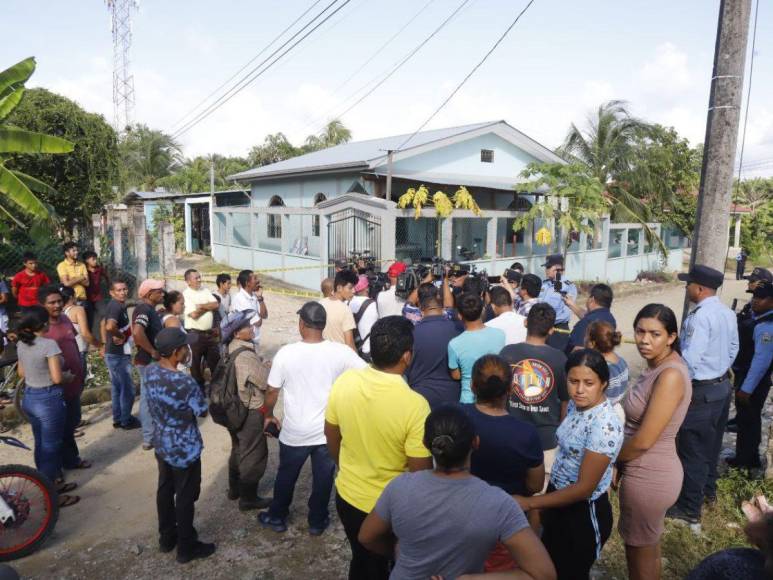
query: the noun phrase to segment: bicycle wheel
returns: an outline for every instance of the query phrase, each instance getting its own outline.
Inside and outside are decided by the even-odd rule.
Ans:
[[[5,502],[14,512],[14,519],[5,523],[0,523],[0,562],[12,560],[26,556],[37,550],[46,540],[54,528],[59,515],[58,496],[51,481],[40,472],[30,467],[21,465],[2,465],[0,469],[0,495]]]

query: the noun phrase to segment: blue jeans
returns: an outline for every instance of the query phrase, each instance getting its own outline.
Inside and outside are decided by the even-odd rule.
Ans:
[[[140,376],[140,387],[141,391],[140,396],[139,417],[140,419],[143,443],[149,445],[153,445],[154,428],[153,421],[149,409],[147,398],[147,389],[145,385],[145,377],[147,366],[136,366]]]
[[[328,506],[334,480],[335,470],[335,463],[329,454],[326,444],[310,446],[292,446],[286,445],[279,441],[280,453],[278,470],[275,481],[273,500],[269,508],[269,516],[273,519],[285,520],[289,512],[289,508],[292,502],[295,486],[301,470],[307,458],[311,455],[312,469],[312,492],[308,502],[309,511],[308,518],[309,525],[313,527],[325,527],[329,515]]]
[[[122,354],[108,354],[105,355],[105,359],[110,375],[112,391],[112,400],[113,422],[123,425],[127,425],[131,418],[132,407],[134,402],[135,394],[134,386],[131,374],[130,359],[130,355]]]
[[[36,468],[53,481],[60,477],[62,465],[62,450],[66,411],[62,388],[58,386],[40,388],[29,387],[25,389],[22,407],[31,424],[35,441],[34,457]]]

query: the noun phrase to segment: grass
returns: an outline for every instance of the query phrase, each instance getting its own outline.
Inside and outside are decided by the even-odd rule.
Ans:
[[[688,526],[680,525],[666,519],[666,527],[662,540],[663,568],[663,578],[667,580],[683,579],[699,562],[709,555],[721,550],[733,547],[749,546],[743,531],[746,520],[740,508],[741,502],[759,494],[773,497],[773,480],[751,479],[738,470],[729,470],[718,482],[718,501],[714,506],[704,508],[700,532],[696,533]],[[605,578],[626,579],[627,575],[624,545],[620,536],[615,530],[604,548],[598,567]],[[619,512],[617,496],[613,493],[611,499],[615,516],[615,526],[618,520]]]

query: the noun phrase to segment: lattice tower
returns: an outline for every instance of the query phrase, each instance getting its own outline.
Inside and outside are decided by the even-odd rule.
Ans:
[[[111,23],[113,43],[113,98],[114,112],[113,123],[117,132],[122,133],[133,123],[135,102],[134,79],[130,71],[130,52],[132,40],[131,21],[131,12],[139,7],[136,0],[105,0],[111,13]]]

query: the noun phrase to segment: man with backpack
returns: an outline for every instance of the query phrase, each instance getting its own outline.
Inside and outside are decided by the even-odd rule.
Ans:
[[[379,316],[376,301],[369,296],[369,283],[366,275],[360,275],[357,283],[354,289],[354,296],[350,301],[349,306],[352,312],[356,326],[354,333],[355,345],[357,352],[366,362],[370,362],[370,335],[372,327],[378,320]]]
[[[346,370],[365,368],[367,364],[347,346],[323,339],[323,331],[327,322],[327,312],[318,302],[308,302],[298,312],[301,341],[282,347],[274,358],[268,380],[269,389],[266,395],[266,421],[271,421],[280,390],[283,391],[283,428],[279,436],[280,460],[274,488],[274,498],[268,510],[259,515],[260,524],[277,532],[284,532],[287,528],[286,521],[298,476],[307,458],[311,457],[313,478],[308,517],[310,535],[321,535],[329,524],[328,505],[335,474],[335,465],[328,451],[324,431],[324,418],[330,391],[335,380]]]
[[[264,420],[265,412],[265,374],[254,341],[253,310],[233,312],[221,325],[223,343],[226,347],[227,356],[218,366],[211,382],[210,399],[210,412],[214,421],[228,428],[232,444],[228,467],[228,499],[239,500],[239,511],[245,511],[267,508],[271,498],[261,498],[257,493],[260,480],[265,473],[268,457],[268,450],[265,429],[272,422],[279,424],[275,419]]]

